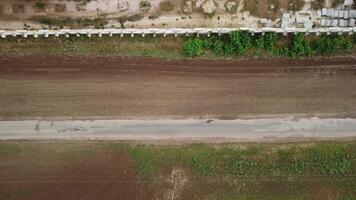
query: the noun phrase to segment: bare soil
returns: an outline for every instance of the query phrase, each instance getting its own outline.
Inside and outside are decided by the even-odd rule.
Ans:
[[[209,117],[224,118],[236,118],[250,116],[257,117],[262,115],[271,116],[280,115],[297,116],[301,115],[320,116],[350,116],[356,114],[356,75],[355,58],[328,58],[308,60],[286,60],[282,59],[213,61],[209,60],[177,60],[171,61],[155,59],[131,58],[85,57],[37,56],[11,57],[0,56],[0,119],[49,118],[71,117],[83,119],[94,118],[117,118],[121,119],[144,118],[154,119],[161,118],[205,118]]]
[[[21,148],[6,147],[7,145],[2,145],[0,157],[0,193],[1,199],[29,199],[33,200],[52,199],[67,199],[71,200],[88,199],[125,199],[129,200],[134,199],[140,199],[140,188],[138,178],[135,171],[134,162],[130,156],[116,152],[109,151],[94,145],[82,143],[70,144],[53,144],[49,143],[36,146],[25,144]]]

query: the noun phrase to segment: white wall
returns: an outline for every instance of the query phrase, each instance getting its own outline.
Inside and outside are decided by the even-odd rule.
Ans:
[[[40,36],[45,36],[43,37],[66,35],[64,36],[74,35],[78,36],[85,35],[89,37],[93,35],[97,35],[100,37],[104,35],[122,35],[120,36],[129,35],[132,37],[136,35],[140,36],[151,35],[155,36],[158,35],[166,36],[167,35],[174,35],[174,36],[195,34],[199,36],[200,35],[209,35],[213,33],[221,34],[225,34],[233,31],[240,30],[244,30],[248,31],[252,34],[258,33],[273,32],[281,33],[285,34],[292,33],[303,33],[308,34],[312,33],[317,34],[323,33],[330,34],[334,33],[341,34],[345,33],[352,34],[356,32],[356,27],[332,27],[328,28],[317,28],[313,29],[295,28],[288,28],[284,29],[280,28],[263,28],[259,29],[247,28],[203,28],[185,29],[181,28],[159,29],[153,29],[155,28],[147,29],[83,29],[49,30],[0,30],[0,34],[1,38],[4,38],[14,36],[14,37],[19,36],[26,38],[29,36],[37,37]]]

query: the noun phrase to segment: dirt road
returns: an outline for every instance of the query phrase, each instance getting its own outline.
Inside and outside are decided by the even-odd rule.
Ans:
[[[137,141],[158,140],[171,140],[179,142],[186,141],[212,141],[216,142],[247,141],[251,142],[260,141],[307,141],[311,139],[318,140],[329,139],[345,139],[356,138],[356,119],[314,118],[293,119],[291,118],[275,118],[271,119],[230,120],[155,120],[151,121],[147,120],[103,120],[81,121],[39,121],[35,120],[21,121],[0,121],[0,140],[47,140],[58,139],[71,140],[75,139],[82,140],[133,140]]]
[[[199,60],[183,61],[178,60],[169,61],[150,59],[118,58],[68,57],[12,57],[0,56],[0,116],[1,120],[20,119],[55,118],[74,118],[78,119],[103,118],[131,119],[192,118],[235,118],[269,116],[312,116],[350,116],[356,114],[356,58],[304,60],[204,61]]]

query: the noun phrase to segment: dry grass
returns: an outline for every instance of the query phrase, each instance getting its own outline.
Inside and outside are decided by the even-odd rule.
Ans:
[[[201,199],[274,200],[278,199],[289,200],[302,199],[306,200],[343,199],[355,199],[356,195],[354,188],[356,181],[354,177],[356,172],[355,160],[356,147],[354,142],[326,144],[301,143],[297,144],[229,144],[209,145],[203,144],[181,145],[138,145],[113,142],[108,143],[96,141],[84,142],[73,141],[61,142],[4,142],[0,143],[0,197],[7,200],[27,200],[62,199],[75,200],[84,198],[90,200],[102,199],[109,200],[120,199],[124,200],[141,199]],[[343,158],[353,164],[347,168],[347,173],[337,176],[326,175],[320,176],[319,172],[314,170],[319,164],[313,159],[318,157],[326,159],[330,166],[338,167],[338,159]]]
[[[305,1],[299,0],[289,0],[288,3],[288,7],[286,7],[290,10],[295,11],[293,12],[299,11],[304,7],[305,3]]]
[[[277,18],[281,14],[279,10],[280,10],[281,4],[280,5],[280,0],[247,0],[245,1],[244,2],[244,6],[243,10],[245,11],[249,11],[251,15],[259,17],[271,19],[273,20]]]
[[[25,8],[24,4],[13,4],[12,9],[13,13],[18,14],[24,14],[25,12]]]
[[[64,4],[55,4],[55,12],[66,12],[66,5]]]
[[[322,9],[325,5],[325,0],[315,0],[311,2],[311,6],[313,10],[318,10]]]
[[[274,20],[281,16],[282,13],[281,10],[285,10],[298,11],[302,9],[305,3],[304,1],[298,0],[245,0],[243,10],[245,11],[249,11],[253,16],[270,19]]]
[[[3,15],[4,11],[4,6],[2,5],[0,5],[0,16]]]

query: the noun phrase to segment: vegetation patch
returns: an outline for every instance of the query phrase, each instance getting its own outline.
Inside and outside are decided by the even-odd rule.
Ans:
[[[119,177],[136,179],[136,173],[140,191],[140,198],[149,199],[165,199],[173,197],[177,199],[236,199],[269,200],[281,199],[285,200],[306,199],[356,199],[356,193],[354,189],[356,169],[356,146],[354,142],[344,143],[273,144],[218,144],[212,145],[206,144],[174,145],[141,145],[117,143],[89,142],[51,143],[34,143],[2,142],[0,146],[0,159],[5,165],[0,165],[1,172],[17,175],[31,180],[34,174],[43,178],[52,177],[59,172],[72,177],[89,178],[94,176]],[[37,191],[19,185],[14,189],[11,184],[2,186],[9,189],[0,191],[1,196],[13,197],[21,193],[20,198],[26,199],[30,195],[35,195]],[[107,183],[108,191],[112,191],[113,186]],[[41,194],[49,188],[45,187],[40,192]],[[60,190],[69,191],[68,186]],[[74,173],[72,169],[82,169]],[[72,187],[79,188],[74,183]],[[126,182],[123,186],[132,182]],[[102,186],[101,191],[106,189]],[[27,163],[26,168],[22,166]]]
[[[33,6],[36,10],[41,11],[45,11],[45,10],[47,6],[47,4],[46,3],[41,1],[37,1]]]
[[[0,52],[4,54],[23,54],[32,55],[36,54],[47,55],[90,55],[113,56],[156,57],[168,59],[181,59],[186,57],[183,53],[182,47],[184,43],[184,40],[180,38],[168,37],[164,38],[160,37],[154,38],[151,36],[147,36],[143,38],[138,36],[131,38],[130,36],[120,37],[120,35],[115,35],[111,37],[105,34],[101,39],[95,35],[89,38],[85,36],[78,37],[70,34],[69,39],[62,35],[59,37],[50,37],[46,38],[42,37],[38,38],[8,38],[5,40],[0,40]]]
[[[105,18],[54,18],[43,16],[37,16],[31,19],[40,23],[47,25],[51,27],[58,27],[62,28],[64,27],[77,28],[81,28],[90,26],[94,26],[94,27],[99,29],[104,27],[108,22]]]
[[[122,38],[118,35],[111,37],[104,35],[101,39],[94,35],[90,38],[85,36],[77,37],[72,35],[68,38],[63,37],[35,38],[30,37],[26,39],[8,37],[5,39],[0,40],[1,52],[5,53],[7,52],[18,53],[31,52],[35,50],[42,52],[54,51],[59,53],[68,51],[68,47],[62,44],[70,44],[71,53],[109,55],[124,56],[145,56],[165,58],[181,58],[194,57],[214,59],[226,59],[246,57],[254,58],[259,57],[287,57],[291,58],[321,56],[341,55],[352,54],[356,43],[356,35],[334,35],[306,36],[303,34],[298,34],[286,36],[277,33],[269,32],[262,34],[255,34],[253,37],[248,31],[235,31],[225,35],[212,34],[210,38],[205,36],[177,37],[171,36],[165,37],[149,35],[142,37],[137,35],[133,37],[126,35]],[[38,17],[35,20],[54,28],[67,26],[67,24],[76,25],[75,27],[83,27],[94,26],[98,28],[102,27],[107,23],[101,19],[78,19],[73,23],[73,19],[57,18]],[[123,28],[126,21],[135,20],[136,16],[121,18]],[[130,50],[129,52],[121,51],[121,45]],[[43,44],[53,43],[52,47]],[[53,46],[57,47],[52,49]]]
[[[296,145],[288,145],[285,147],[267,147],[250,146],[244,149],[234,145],[222,145],[217,148],[209,145],[198,144],[179,147],[162,147],[142,145],[125,147],[125,151],[133,156],[137,161],[137,169],[140,174],[145,177],[160,173],[165,173],[166,167],[170,168],[175,166],[191,170],[196,176],[217,177],[251,176],[292,177],[309,175],[336,176],[342,176],[352,173],[356,164],[354,154],[356,150],[354,145],[352,146],[341,144],[317,144],[304,147]],[[171,170],[167,169],[167,173]]]
[[[199,56],[211,52],[216,56],[221,57],[229,57],[251,55],[258,55],[262,52],[267,55],[283,57],[290,57],[294,58],[299,57],[307,57],[317,55],[332,55],[352,52],[355,39],[349,36],[331,35],[323,35],[316,39],[306,37],[305,35],[300,33],[292,36],[292,37],[283,36],[279,34],[271,32],[261,35],[251,36],[251,34],[245,31],[237,31],[221,37],[213,36],[210,38],[198,38],[188,39],[185,44],[184,49],[187,56]],[[282,45],[278,45],[279,41],[283,40],[287,40]]]

